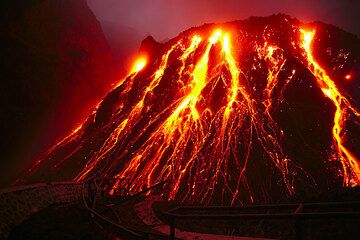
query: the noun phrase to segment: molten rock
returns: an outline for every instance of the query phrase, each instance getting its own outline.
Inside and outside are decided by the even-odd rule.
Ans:
[[[360,185],[359,155],[360,143],[359,133],[360,109],[358,76],[359,50],[359,39],[336,28],[320,23],[306,25],[285,15],[277,15],[265,18],[253,18],[221,24],[211,24],[187,30],[165,44],[159,44],[148,38],[141,48],[140,56],[127,78],[121,81],[103,100],[84,124],[36,160],[36,164],[29,170],[31,181],[43,175],[50,178],[84,180],[92,176],[127,178],[131,183],[130,192],[135,193],[162,181],[168,180],[162,191],[164,197],[190,203],[210,203],[239,204],[251,202],[278,201],[293,196],[304,197],[330,189]],[[109,192],[114,191],[119,185],[115,184]],[[351,80],[345,78],[349,74],[355,77]]]

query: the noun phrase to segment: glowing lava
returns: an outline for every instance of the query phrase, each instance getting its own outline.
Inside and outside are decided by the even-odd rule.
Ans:
[[[296,194],[299,176],[313,179],[299,163],[292,160],[284,143],[287,137],[276,116],[285,100],[284,96],[290,83],[301,77],[297,73],[297,67],[288,63],[295,60],[305,66],[304,70],[313,75],[325,98],[330,99],[335,109],[333,119],[332,135],[334,152],[327,157],[341,162],[343,181],[346,186],[360,185],[360,172],[358,160],[345,144],[346,121],[350,121],[349,115],[355,118],[360,118],[359,111],[352,106],[350,102],[316,61],[311,49],[315,31],[306,31],[292,24],[296,37],[291,38],[291,50],[283,48],[280,42],[271,41],[269,33],[265,33],[251,43],[251,49],[244,49],[242,45],[247,43],[251,35],[241,31],[235,32],[215,27],[208,33],[194,31],[164,45],[160,56],[155,59],[140,57],[134,64],[127,77],[119,82],[112,92],[100,104],[86,122],[75,131],[41,156],[29,172],[33,172],[44,162],[59,158],[52,168],[59,169],[70,159],[79,159],[86,164],[76,174],[75,181],[81,181],[96,175],[111,177],[127,178],[131,183],[130,192],[134,193],[168,179],[162,193],[166,198],[190,202],[225,202],[229,204],[241,204],[245,202],[252,202],[260,195],[253,192],[261,191],[252,185],[258,179],[265,179],[262,172],[256,171],[258,166],[267,167],[272,175],[276,176],[276,184],[288,195]],[[264,82],[257,81],[255,73],[264,72]],[[253,57],[245,59],[245,51],[251,52]],[[120,186],[118,181],[112,188],[111,192]],[[106,106],[110,106],[106,115],[102,109]],[[245,69],[249,64],[251,69]]]
[[[131,72],[138,72],[140,71],[145,67],[146,63],[146,58],[142,57],[138,59],[137,59],[135,63]]]
[[[334,144],[338,151],[338,156],[343,167],[344,179],[344,184],[353,186],[360,185],[360,171],[359,162],[357,158],[345,147],[344,143],[345,121],[346,123],[348,113],[354,114],[358,117],[360,116],[360,112],[351,106],[351,105],[345,96],[340,93],[335,84],[315,60],[312,54],[311,44],[315,34],[315,30],[308,31],[300,29],[302,36],[302,45],[305,51],[309,66],[309,69],[316,78],[319,86],[323,92],[333,103],[336,108],[334,119],[334,123],[332,132],[334,140]]]

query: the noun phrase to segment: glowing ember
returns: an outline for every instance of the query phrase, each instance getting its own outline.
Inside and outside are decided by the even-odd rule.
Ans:
[[[213,28],[209,34],[202,31],[187,33],[180,38],[165,45],[162,56],[156,60],[141,58],[136,61],[128,77],[121,81],[83,125],[40,157],[30,172],[34,171],[44,161],[60,158],[53,168],[59,169],[71,158],[76,159],[82,156],[87,163],[81,170],[76,172],[75,181],[82,181],[94,175],[125,178],[130,179],[131,185],[130,192],[135,193],[162,181],[169,180],[163,191],[164,195],[170,199],[176,198],[183,201],[209,203],[215,201],[236,204],[253,201],[260,194],[254,194],[254,183],[261,180],[264,169],[259,172],[257,168],[268,168],[270,173],[276,177],[276,183],[289,195],[295,194],[299,185],[298,178],[303,177],[310,182],[313,178],[300,163],[293,160],[285,143],[288,139],[278,119],[277,113],[281,112],[287,89],[300,78],[298,71],[305,71],[315,77],[317,86],[335,108],[332,119],[332,152],[326,156],[331,160],[340,161],[344,186],[360,186],[360,175],[359,160],[346,144],[346,122],[360,118],[360,113],[350,102],[346,95],[340,92],[335,83],[313,57],[312,46],[315,30],[307,31],[295,25],[291,25],[293,33],[286,49],[277,41],[272,40],[269,33],[264,33],[257,38],[241,31],[229,31],[224,28]],[[258,72],[265,72],[264,82],[255,80]],[[289,64],[292,60],[301,63],[305,70]],[[138,73],[145,68],[149,75],[140,77]],[[245,60],[244,51],[252,52],[252,57]],[[103,107],[110,105],[109,114],[104,114]],[[117,182],[112,189],[119,187]],[[248,44],[245,50],[242,44]],[[351,78],[348,74],[345,79]]]

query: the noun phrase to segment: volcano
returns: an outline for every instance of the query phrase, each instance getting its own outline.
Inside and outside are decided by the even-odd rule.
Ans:
[[[360,39],[333,26],[318,22],[305,24],[286,15],[279,14],[268,17],[252,17],[246,20],[217,24],[209,24],[189,29],[165,43],[158,43],[151,37],[146,38],[140,47],[139,56],[127,77],[119,81],[114,89],[108,93],[84,123],[38,158],[21,179],[32,182],[42,180],[68,180],[83,181],[94,176],[124,178],[129,180],[131,194],[163,181],[167,181],[160,191],[164,197],[188,203],[212,204],[217,203],[232,205],[260,202],[276,202],[295,196],[302,198],[333,189],[360,186],[360,110],[360,89],[359,85]],[[113,193],[119,186],[116,182],[109,191]]]

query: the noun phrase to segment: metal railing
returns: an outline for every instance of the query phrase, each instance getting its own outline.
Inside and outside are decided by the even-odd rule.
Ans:
[[[132,237],[140,238],[141,234],[138,233],[119,224],[106,216],[103,215],[97,212],[95,208],[98,190],[98,186],[97,184],[95,195],[94,193],[91,189],[91,182],[93,181],[88,181],[83,184],[83,194],[82,196],[84,205],[87,210],[91,212],[91,216],[95,218],[95,216],[108,224],[109,224],[117,228],[123,232],[124,232]],[[88,193],[88,197],[87,198],[86,193]]]
[[[116,192],[115,190],[113,194],[117,194],[117,197],[122,197],[124,201],[135,198],[149,191],[164,185],[167,181],[161,182],[132,195],[131,196],[129,192],[130,182],[128,179],[120,178],[110,178],[102,177],[98,178],[89,179],[89,180],[83,184],[83,201],[85,206],[91,213],[91,217],[96,217],[108,224],[115,227],[128,237],[131,239],[149,239],[149,232],[143,232],[138,229],[126,227],[104,215],[99,213],[96,209],[97,200],[109,195],[111,184],[115,181],[118,183]],[[112,200],[108,198],[107,200],[112,204]],[[159,237],[164,237],[162,236],[156,236]]]
[[[360,218],[360,202],[330,202],[326,203],[309,203],[291,204],[269,205],[252,205],[240,207],[234,207],[212,206],[205,207],[195,206],[181,206],[170,210],[164,213],[170,220],[170,239],[175,239],[175,232],[176,222],[179,220],[256,220],[261,220],[265,219],[270,220],[275,220],[284,219],[295,220],[295,236],[297,240],[303,239],[303,232],[302,227],[303,221],[311,219],[327,219],[332,217],[341,218]],[[271,213],[271,211],[280,211],[287,211],[278,213],[275,212]]]

